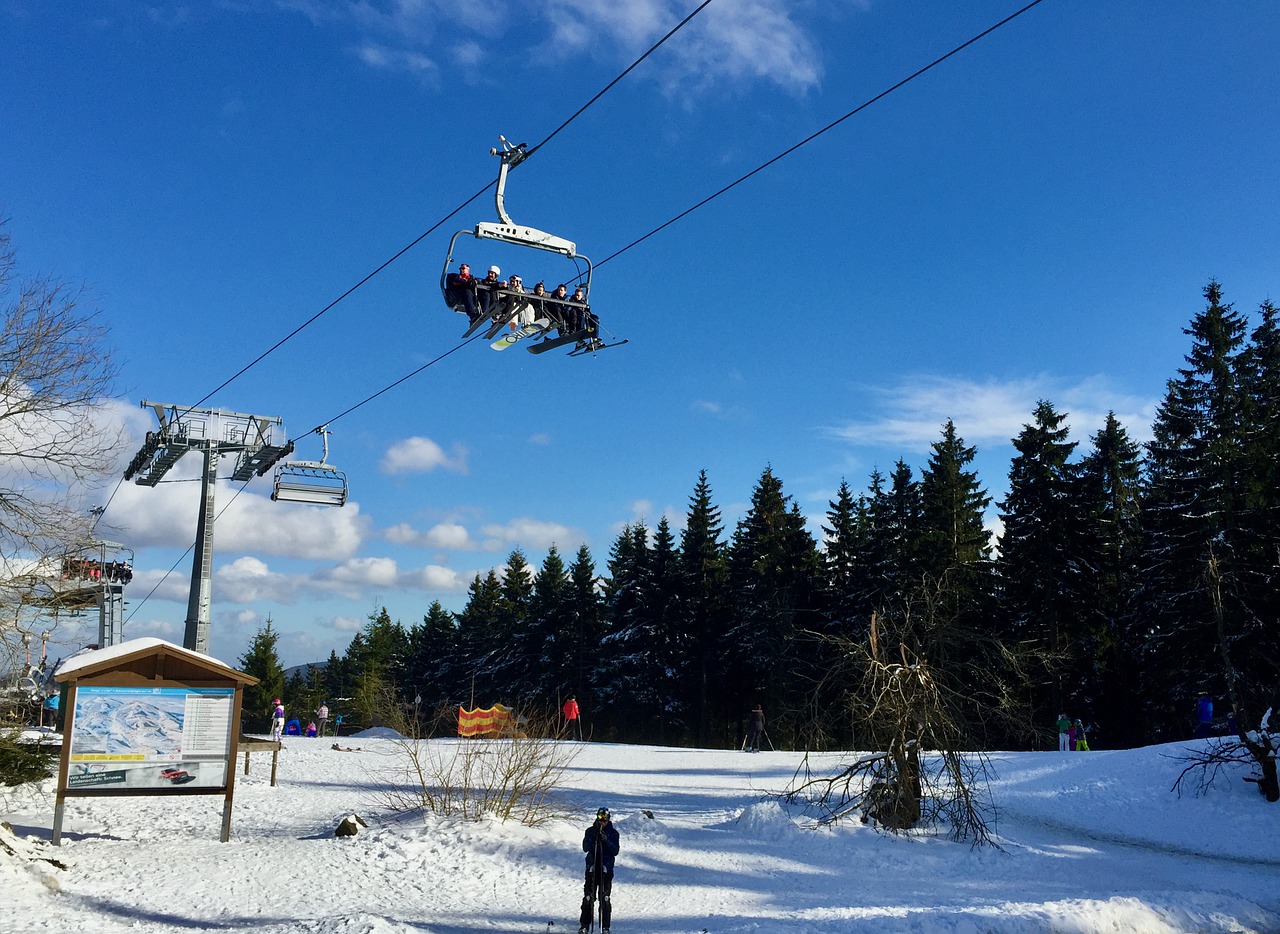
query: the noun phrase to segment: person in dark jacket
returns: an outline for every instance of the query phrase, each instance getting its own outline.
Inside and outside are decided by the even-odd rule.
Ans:
[[[500,278],[501,274],[500,268],[496,265],[491,265],[488,270],[485,278],[478,280],[478,298],[481,315],[488,315],[495,311],[501,300],[501,296],[497,290],[505,287],[505,280]]]
[[[597,812],[596,820],[584,833],[583,850],[586,855],[586,874],[580,920],[579,934],[588,934],[592,921],[595,896],[599,894],[601,928],[602,934],[609,934],[611,921],[611,890],[614,873],[614,860],[619,851],[619,833],[612,823],[609,808],[601,807]]]
[[[750,711],[746,739],[744,746],[746,752],[760,752],[760,744],[765,728],[765,718],[761,704],[756,704],[754,708]]]
[[[474,322],[480,315],[477,298],[478,279],[471,275],[469,264],[461,263],[457,273],[451,273],[446,276],[446,298],[451,307],[466,313],[470,321]]]

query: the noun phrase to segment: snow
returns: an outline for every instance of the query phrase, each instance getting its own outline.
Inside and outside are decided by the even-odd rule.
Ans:
[[[270,760],[256,753],[247,778],[238,763],[231,842],[218,842],[222,797],[68,798],[62,847],[50,846],[54,783],[0,790],[0,814],[15,830],[0,847],[0,932],[226,932],[338,934],[574,934],[581,891],[581,835],[598,805],[610,807],[622,838],[613,898],[615,934],[949,932],[954,934],[1280,932],[1280,805],[1266,804],[1242,768],[1224,775],[1205,794],[1170,792],[1193,741],[1128,751],[998,753],[991,756],[999,848],[974,848],[928,831],[897,838],[856,822],[835,828],[817,828],[803,810],[766,796],[788,785],[801,761],[801,753],[700,750],[582,743],[555,800],[561,816],[533,827],[488,820],[472,822],[387,811],[380,796],[398,771],[400,740],[371,735],[349,737],[288,740],[281,754],[277,787],[269,786]],[[353,837],[334,837],[337,822],[354,813],[368,824]],[[834,767],[840,753],[810,758]]]
[[[144,637],[126,641],[115,645],[99,649],[82,650],[68,657],[57,668],[56,675],[60,680],[85,667],[107,662],[151,648],[163,647],[167,652],[192,656],[205,665],[210,661],[209,657],[194,653],[161,639],[150,637]]]

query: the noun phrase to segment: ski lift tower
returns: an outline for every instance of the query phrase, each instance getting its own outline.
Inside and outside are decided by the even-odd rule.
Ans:
[[[236,455],[236,465],[230,479],[245,481],[265,474],[278,461],[293,451],[293,443],[285,440],[281,418],[254,415],[211,409],[196,409],[144,400],[140,405],[154,409],[159,422],[159,430],[147,433],[144,443],[126,469],[124,478],[143,486],[155,487],[183,455],[190,451],[203,452],[203,464],[201,498],[191,576],[191,584],[183,648],[208,655],[211,596],[212,550],[217,463],[222,456]]]

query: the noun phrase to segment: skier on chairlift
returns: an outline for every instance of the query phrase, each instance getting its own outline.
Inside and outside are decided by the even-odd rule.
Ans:
[[[472,323],[480,316],[477,294],[477,288],[479,281],[471,274],[469,265],[465,263],[460,263],[458,272],[449,274],[446,278],[446,296],[450,305],[456,309],[465,312]]]

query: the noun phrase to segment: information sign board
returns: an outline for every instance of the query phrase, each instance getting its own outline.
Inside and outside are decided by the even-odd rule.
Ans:
[[[170,788],[193,789],[226,789],[229,777],[235,688],[109,686],[81,685],[75,693],[74,710],[69,712],[67,789],[136,794],[141,791]]]

